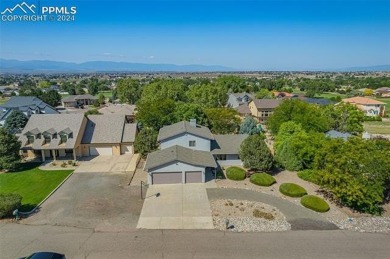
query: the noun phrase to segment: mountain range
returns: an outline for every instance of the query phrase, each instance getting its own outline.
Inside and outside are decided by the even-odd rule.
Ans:
[[[24,61],[0,59],[0,72],[8,72],[12,73],[23,72],[39,73],[40,72],[44,73],[51,72],[203,72],[236,71],[235,69],[223,66],[213,65],[205,66],[207,65],[185,65],[163,64],[130,63],[126,62],[98,61],[91,61],[82,63],[62,62],[56,61],[38,60]]]
[[[21,61],[16,60],[0,59],[0,73],[61,73],[59,72],[69,73],[76,72],[74,73],[105,72],[226,72],[241,71],[238,69],[216,65],[195,65],[156,64],[138,63],[123,62],[103,61],[92,61],[80,63],[54,61],[42,60]],[[321,71],[334,72],[352,72],[365,71],[369,72],[376,71],[390,71],[390,65],[380,65],[376,66],[368,66],[333,69],[324,69]],[[312,71],[319,71],[318,68]]]

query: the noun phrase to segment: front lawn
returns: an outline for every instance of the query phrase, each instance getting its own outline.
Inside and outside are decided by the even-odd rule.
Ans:
[[[23,197],[20,211],[29,211],[35,207],[69,175],[74,170],[46,171],[40,170],[38,167],[41,163],[28,163],[23,165],[23,168],[16,172],[4,173],[0,174],[0,193],[15,193],[19,194]]]

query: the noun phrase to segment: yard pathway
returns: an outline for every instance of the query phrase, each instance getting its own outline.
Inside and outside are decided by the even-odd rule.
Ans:
[[[320,214],[307,209],[297,205],[291,202],[278,197],[254,191],[242,189],[224,188],[213,188],[211,189],[207,189],[207,193],[210,200],[215,199],[229,199],[244,200],[262,202],[268,204],[277,208],[285,215],[287,220],[291,225],[292,230],[334,230],[339,228],[332,223],[327,220]]]

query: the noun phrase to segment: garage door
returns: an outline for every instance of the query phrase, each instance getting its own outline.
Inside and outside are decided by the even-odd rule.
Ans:
[[[155,184],[175,184],[182,183],[182,172],[166,172],[162,173],[153,173],[152,176],[152,183]]]
[[[112,155],[112,147],[90,147],[89,150],[90,150],[90,154],[91,156],[104,155]]]
[[[121,154],[133,154],[133,146],[131,145],[121,145]]]
[[[202,183],[202,172],[200,171],[189,171],[185,172],[186,183]]]

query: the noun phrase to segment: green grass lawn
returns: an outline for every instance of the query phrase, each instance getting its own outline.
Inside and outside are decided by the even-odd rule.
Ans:
[[[364,122],[363,124],[365,132],[366,130],[368,133],[375,134],[390,134],[390,121],[384,121],[380,122],[376,121],[372,121],[368,122]]]
[[[385,111],[387,115],[390,115],[390,98],[373,98],[375,99],[382,102],[386,103],[385,107]]]
[[[50,171],[44,171],[39,169],[38,167],[41,163],[25,163],[20,171],[0,174],[0,193],[18,193],[23,197],[21,211],[29,211],[37,205],[52,191],[72,172],[72,170]]]
[[[329,98],[340,96],[342,99],[347,97],[345,96],[347,95],[333,92],[325,92],[323,93],[318,95],[318,97],[323,98],[324,98],[331,99]]]
[[[6,100],[7,102],[9,98],[1,98],[0,96],[0,105],[6,102]]]
[[[97,94],[96,95],[97,98],[100,94],[102,94],[107,98],[111,98],[113,93],[111,92],[113,91],[102,91],[100,92]]]

